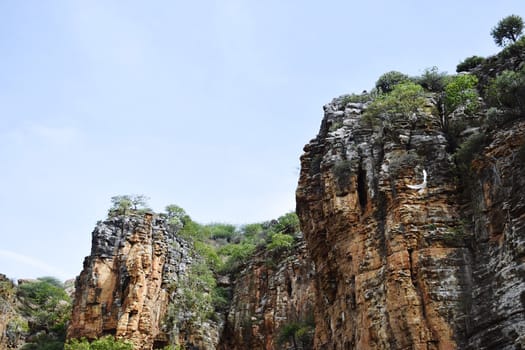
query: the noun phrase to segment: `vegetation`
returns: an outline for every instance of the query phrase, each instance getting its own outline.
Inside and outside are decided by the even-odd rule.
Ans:
[[[457,73],[463,72],[467,72],[481,64],[486,60],[482,57],[474,55],[467,58],[463,61],[457,65],[456,70]]]
[[[313,317],[309,317],[307,320],[287,323],[280,330],[277,342],[279,345],[283,345],[289,341],[292,345],[294,350],[302,349],[305,350],[309,349],[313,349],[313,337],[314,333],[315,325],[313,321]]]
[[[517,114],[521,114],[525,113],[525,66],[520,70],[516,71],[506,70],[501,73],[491,81],[487,90],[487,100],[494,106],[510,110],[514,110]]]
[[[444,97],[445,114],[449,114],[455,111],[459,107],[463,107],[466,113],[470,115],[474,114],[479,109],[479,100],[478,102],[479,95],[476,88],[479,79],[476,76],[468,74],[461,74],[452,78],[450,82],[445,86]]]
[[[109,216],[120,215],[125,215],[131,212],[142,212],[150,210],[147,205],[147,202],[149,198],[143,195],[119,195],[111,197],[112,206],[109,211]]]
[[[499,21],[497,25],[492,29],[491,34],[495,42],[499,46],[505,46],[511,43],[515,43],[522,34],[524,25],[523,20],[520,16],[516,15],[511,15],[506,17]]]
[[[63,349],[66,350],[133,350],[133,346],[131,342],[116,339],[110,335],[108,336],[102,337],[91,342],[83,338],[79,340],[77,339],[71,339],[64,345]]]
[[[342,104],[345,106],[349,103],[365,103],[370,101],[374,98],[377,93],[377,90],[374,90],[369,93],[368,92],[364,92],[360,94],[352,94],[344,96],[342,100]]]
[[[388,93],[392,91],[396,85],[409,81],[409,77],[401,72],[395,71],[391,71],[381,75],[375,84],[377,90],[382,93]]]
[[[523,55],[525,48],[525,36],[521,36],[516,42],[508,45],[497,55],[503,58],[506,59]]]
[[[382,94],[372,102],[370,104],[364,114],[365,120],[374,123],[378,117],[382,118],[393,115],[399,114],[407,118],[410,118],[426,105],[426,101],[425,94],[423,89],[420,85],[407,81],[394,86],[391,92],[386,94]]]
[[[439,69],[435,66],[425,69],[423,73],[420,77],[414,78],[415,82],[422,86],[426,91],[433,92],[442,92],[447,83],[449,76],[444,72],[439,72]]]
[[[71,300],[64,290],[61,282],[55,278],[51,277],[43,277],[34,282],[28,282],[21,284],[18,288],[18,297],[22,304],[21,310],[23,314],[31,319],[30,326],[30,332],[35,333],[39,331],[44,331],[48,333],[52,331],[61,335],[65,335],[65,327],[69,317]]]
[[[192,264],[187,275],[179,280],[177,286],[177,294],[178,299],[176,304],[179,309],[179,313],[186,315],[185,322],[189,322],[193,324],[198,324],[211,317],[214,310],[213,299],[213,294],[216,287],[216,281],[212,272],[204,262],[199,262]]]
[[[169,329],[194,328],[199,327],[203,322],[216,321],[217,314],[222,314],[228,306],[231,295],[231,289],[217,286],[217,278],[221,275],[238,273],[248,260],[257,251],[265,250],[272,254],[276,254],[287,250],[293,246],[294,236],[299,230],[299,221],[296,213],[288,213],[275,220],[267,222],[250,224],[239,227],[230,224],[218,223],[203,225],[193,221],[182,208],[176,205],[169,205],[162,215],[166,218],[171,230],[193,244],[195,251],[194,262],[187,271],[186,275],[173,282],[171,289],[173,301],[168,308],[165,326]]]
[[[25,350],[40,349],[52,350],[57,349],[63,349],[65,337],[66,325],[69,319],[71,308],[71,302],[69,297],[64,290],[63,285],[59,280],[53,277],[41,277],[35,281],[23,283],[17,287],[17,296],[20,303],[19,309],[24,319],[20,318],[13,320],[10,326],[13,331],[21,331],[28,334],[37,335],[32,337],[30,341],[21,348]]]
[[[465,175],[470,174],[471,170],[471,165],[473,160],[476,156],[482,150],[486,143],[487,138],[484,133],[479,133],[471,136],[464,142],[459,147],[455,154],[455,158],[456,164],[460,173]]]
[[[267,249],[273,252],[281,252],[284,250],[290,249],[292,246],[294,241],[293,237],[287,234],[279,233],[275,233],[271,235],[270,241],[267,246]]]

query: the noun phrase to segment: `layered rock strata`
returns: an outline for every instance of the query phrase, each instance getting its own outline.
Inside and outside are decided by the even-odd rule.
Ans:
[[[473,287],[471,291],[472,305],[469,316],[468,349],[525,349],[525,121],[494,132],[492,141],[473,163],[474,172],[473,176],[470,208],[474,225],[474,237],[472,247],[472,281]]]
[[[283,328],[292,324],[306,325],[312,320],[315,295],[313,280],[314,266],[307,253],[304,241],[301,240],[290,252],[279,253],[261,252],[253,257],[235,279],[233,289],[233,297],[222,336],[218,349],[226,350],[257,349],[274,350],[287,348],[292,345],[293,339],[279,339]],[[304,346],[311,343],[306,340]],[[296,338],[296,342],[302,341]]]
[[[476,164],[475,182],[479,191],[470,202],[462,199],[447,136],[443,131],[443,120],[427,112],[409,117],[393,116],[379,124],[362,118],[366,105],[361,103],[345,103],[345,98],[337,98],[324,107],[325,114],[318,137],[306,145],[301,161],[301,172],[297,194],[297,209],[310,254],[316,266],[315,349],[455,349],[460,348],[513,349],[523,345],[524,310],[523,259],[524,216],[523,211],[523,172],[516,169],[517,150],[524,145],[521,123],[518,129],[495,133],[493,142]],[[479,208],[475,215],[471,207]]]
[[[76,280],[74,302],[71,322],[68,328],[67,337],[92,339],[109,334],[132,341],[136,349],[155,349],[176,342],[173,338],[183,334],[186,340],[193,338],[193,331],[175,329],[167,321],[168,306],[173,299],[173,294],[177,287],[177,282],[184,277],[191,260],[188,244],[167,228],[163,219],[153,214],[137,215],[115,216],[97,224],[92,236],[92,248],[90,256],[86,257],[83,270]],[[213,343],[200,348],[213,348]]]

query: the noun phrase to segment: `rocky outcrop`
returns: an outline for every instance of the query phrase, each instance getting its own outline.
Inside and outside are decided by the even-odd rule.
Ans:
[[[225,328],[218,349],[228,350],[255,349],[264,349],[268,350],[289,348],[294,339],[280,339],[283,327],[293,324],[307,325],[309,321],[313,332],[313,305],[315,293],[313,280],[314,266],[309,258],[304,241],[301,239],[290,252],[277,252],[261,251],[253,257],[235,279],[233,289],[233,299],[227,317]],[[295,339],[298,343],[304,340],[306,346],[310,345],[309,334],[304,334],[304,339]],[[305,331],[310,331],[306,326]]]
[[[27,322],[20,313],[17,306],[16,291],[15,285],[4,275],[0,273],[0,349],[18,349],[24,344],[27,333]]]
[[[474,173],[472,177],[471,208],[474,226],[474,234],[472,256],[472,306],[469,316],[468,349],[525,349],[525,170],[525,122],[511,124],[505,129],[496,131],[493,135],[493,140],[473,163]]]
[[[473,202],[462,199],[447,136],[443,131],[441,118],[430,113],[420,113],[411,117],[392,116],[386,123],[379,124],[361,118],[366,105],[361,103],[346,103],[345,98],[337,98],[324,107],[325,114],[318,137],[306,145],[301,161],[301,172],[297,194],[297,210],[310,254],[316,266],[315,349],[512,349],[522,347],[525,322],[523,285],[524,257],[523,252],[524,226],[523,191],[524,171],[517,169],[518,149],[523,149],[523,125],[493,134],[493,141],[476,162],[474,181],[479,192],[473,191]],[[409,185],[421,184],[421,189],[411,189]],[[428,175],[427,182],[423,181],[424,170]]]
[[[76,280],[74,303],[71,322],[68,328],[67,338],[77,338],[84,337],[92,339],[109,334],[132,341],[136,349],[152,349],[161,348],[170,343],[183,343],[193,335],[193,331],[177,329],[176,322],[168,322],[168,307],[175,299],[178,282],[184,278],[187,270],[192,261],[188,244],[167,227],[163,218],[152,214],[138,215],[114,216],[103,222],[99,222],[93,232],[91,255],[85,259],[83,271]],[[202,349],[213,348],[214,344],[199,344]],[[185,339],[174,339],[184,334]]]

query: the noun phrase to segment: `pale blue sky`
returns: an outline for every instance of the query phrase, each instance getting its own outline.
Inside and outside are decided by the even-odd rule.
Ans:
[[[83,258],[90,252],[91,232],[97,220],[103,219],[114,195],[135,193],[149,195],[151,206],[158,211],[171,202],[180,205],[198,222],[226,222],[239,224],[272,219],[295,208],[294,197],[302,146],[316,135],[322,118],[322,105],[339,95],[371,88],[379,75],[393,69],[415,76],[431,65],[452,73],[461,60],[474,54],[485,56],[498,52],[489,33],[498,20],[509,14],[525,15],[525,1],[329,1],[289,0],[247,1],[235,0],[207,1],[79,1],[5,0],[0,2],[0,165],[0,216],[1,220],[0,271],[13,278],[54,275],[65,280],[80,273]]]

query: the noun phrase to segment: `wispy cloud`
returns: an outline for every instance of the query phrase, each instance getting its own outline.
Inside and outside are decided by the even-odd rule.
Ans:
[[[0,249],[0,260],[3,259],[10,260],[30,267],[40,274],[41,273],[47,275],[54,276],[64,280],[71,277],[64,271],[54,266],[48,264],[40,260],[33,257],[10,251],[6,250]],[[23,275],[18,277],[24,277]]]

